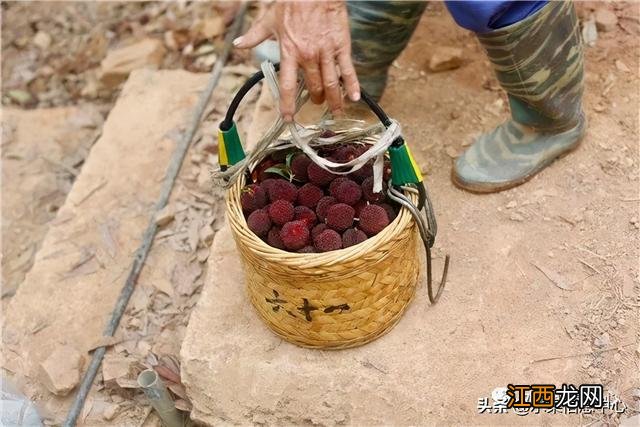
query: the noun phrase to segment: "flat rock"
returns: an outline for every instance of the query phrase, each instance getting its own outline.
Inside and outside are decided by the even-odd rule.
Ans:
[[[454,268],[444,298],[434,307],[429,306],[424,283],[420,286],[415,300],[397,326],[386,335],[365,346],[341,351],[323,351],[304,349],[281,340],[261,322],[250,303],[243,287],[243,272],[230,230],[225,226],[216,236],[211,251],[207,279],[201,297],[191,317],[181,351],[181,377],[193,406],[192,419],[207,425],[263,423],[267,424],[370,425],[417,425],[441,422],[479,423],[476,405],[478,398],[491,395],[493,388],[515,381],[555,381],[559,378],[573,378],[578,368],[573,360],[567,359],[547,362],[544,375],[535,377],[525,367],[540,354],[557,354],[562,347],[568,352],[560,327],[544,321],[544,307],[529,304],[524,298],[511,300],[517,306],[510,312],[513,316],[528,310],[531,321],[526,336],[501,338],[505,320],[482,320],[491,309],[491,301],[468,299],[463,284],[467,279],[456,276]],[[456,401],[442,402],[441,398],[452,389],[459,390]],[[433,407],[433,401],[441,402],[444,406]]]
[[[604,333],[594,339],[594,345],[599,348],[605,348],[610,346],[611,344],[611,340],[610,335],[606,332],[604,332]]]
[[[428,67],[430,71],[437,72],[455,69],[461,66],[463,61],[463,52],[461,48],[441,46],[436,48],[429,61]]]
[[[105,355],[102,365],[102,375],[104,383],[129,376],[130,366],[134,363],[134,359],[118,354],[110,354]]]
[[[41,371],[41,377],[44,384],[50,392],[60,396],[65,396],[77,386],[80,380],[80,372],[83,362],[83,356],[74,348],[68,345],[64,345],[56,348],[40,365]]]
[[[101,61],[100,80],[106,87],[114,87],[124,81],[133,70],[144,68],[148,68],[157,69],[161,64],[166,52],[163,43],[158,39],[147,38],[128,46],[116,49],[108,52],[106,57]]]
[[[172,222],[175,216],[175,212],[176,210],[174,205],[168,204],[156,214],[155,220],[157,225],[160,227],[162,227]]]
[[[104,409],[102,413],[102,416],[104,420],[110,421],[114,419],[117,416],[120,409],[120,406],[116,404],[107,404]]]
[[[48,228],[48,224],[56,215],[58,208],[63,205],[76,171],[74,166],[86,157],[103,124],[103,117],[93,105],[78,105],[80,106],[27,110],[8,107],[3,108],[2,121],[3,130],[1,196],[2,206],[2,297],[13,294],[31,267],[37,250]],[[47,143],[42,142],[45,134]]]
[[[48,358],[59,342],[71,343],[85,357],[102,335],[131,264],[133,254],[151,217],[151,211],[157,200],[166,168],[181,130],[191,114],[199,93],[206,84],[208,76],[179,71],[135,70],[131,75],[104,125],[102,136],[94,145],[64,204],[52,222],[37,254],[33,266],[4,312],[3,339],[4,360],[3,365],[28,397],[37,401],[47,400],[48,406],[62,412],[69,406],[71,396],[51,402],[52,396],[37,378],[40,364]],[[160,253],[151,254],[138,282],[136,292],[152,285],[151,273],[166,275],[157,265]],[[110,231],[105,238],[105,223]],[[167,250],[175,260],[175,253]]]
[[[606,7],[601,7],[596,10],[594,15],[595,19],[596,27],[598,31],[606,32],[613,31],[617,27],[618,19],[615,13]]]
[[[543,374],[530,369],[530,361],[551,355],[579,353],[586,350],[568,339],[561,325],[547,321],[551,316],[547,295],[535,296],[528,281],[513,281],[518,275],[516,267],[492,262],[470,277],[456,268],[456,262],[464,262],[468,248],[451,246],[453,261],[448,284],[440,302],[434,306],[429,305],[423,280],[412,303],[396,327],[378,340],[358,348],[336,351],[309,350],[287,343],[274,334],[262,323],[247,297],[242,266],[228,225],[224,224],[215,236],[208,259],[208,270],[200,299],[191,316],[181,350],[181,378],[193,407],[191,418],[206,425],[234,424],[303,425],[376,425],[481,424],[489,422],[477,410],[478,398],[490,397],[493,390],[515,381],[556,383],[559,378],[578,384],[579,364],[573,359],[561,359],[545,362]],[[250,146],[262,134],[273,116],[267,94],[263,93],[255,109],[248,139]],[[499,240],[501,248],[512,244],[503,236],[511,236],[518,243],[523,236],[516,225],[495,229],[487,238]],[[527,320],[527,333],[507,332],[509,323],[522,320],[524,314]],[[501,414],[501,422],[515,424],[521,417]],[[469,283],[484,283],[490,277],[499,287],[468,286]],[[553,415],[539,415],[535,422],[553,421]],[[440,254],[435,260],[437,272],[443,259]],[[448,217],[445,210],[442,220],[453,220],[455,213]],[[497,300],[508,302],[508,307],[501,307]]]

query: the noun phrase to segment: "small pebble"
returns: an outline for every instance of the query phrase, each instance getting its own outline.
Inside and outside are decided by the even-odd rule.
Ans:
[[[119,405],[115,404],[114,404],[107,406],[104,410],[102,415],[105,420],[110,421],[114,419],[118,414],[119,410]]]
[[[452,158],[456,158],[460,155],[459,154],[455,148],[451,146],[447,146],[449,147],[446,147],[445,151],[448,156]]]
[[[614,12],[610,10],[605,7],[600,7],[595,12],[595,22],[597,30],[600,31],[606,32],[615,30],[617,25],[618,21],[617,17]]]
[[[519,222],[523,222],[525,219],[523,216],[517,213],[512,213],[510,216],[510,220]]]
[[[594,345],[599,348],[604,348],[609,347],[610,343],[611,345],[611,340],[609,334],[606,332],[594,339]]]

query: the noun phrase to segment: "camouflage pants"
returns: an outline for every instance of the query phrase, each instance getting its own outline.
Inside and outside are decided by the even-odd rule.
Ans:
[[[361,85],[371,95],[379,100],[386,85],[388,68],[404,49],[412,35],[427,5],[426,1],[371,1],[349,0],[347,4],[351,28],[352,48],[352,55]],[[477,1],[465,0],[463,1],[447,1],[446,4],[455,21],[461,26],[477,33],[485,33],[520,21],[538,10],[546,4],[546,0],[529,0]]]
[[[428,3],[419,1],[362,1],[354,0],[347,2],[350,22],[352,45],[352,56],[360,83],[364,90],[377,99],[381,97],[387,82],[388,68],[404,49],[413,33]]]

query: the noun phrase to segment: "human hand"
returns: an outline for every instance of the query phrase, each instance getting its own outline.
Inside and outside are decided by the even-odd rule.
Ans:
[[[354,102],[360,100],[360,88],[351,57],[351,43],[346,6],[344,1],[325,0],[326,1],[277,1],[267,9],[246,34],[234,40],[234,45],[239,48],[252,48],[265,40],[275,36],[280,46],[280,87],[281,93],[280,110],[284,120],[288,122],[292,121],[295,110],[295,100],[298,69],[302,69],[312,102],[319,104],[326,100],[332,112],[338,115],[343,112],[340,82],[337,65],[349,98]]]

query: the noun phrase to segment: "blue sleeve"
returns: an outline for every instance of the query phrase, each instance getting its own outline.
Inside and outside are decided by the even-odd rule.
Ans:
[[[464,0],[456,1],[450,0],[446,0],[445,3],[449,11],[458,25],[477,33],[484,33],[516,23],[535,13],[547,3],[547,0],[537,1],[498,1]]]

